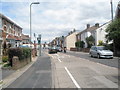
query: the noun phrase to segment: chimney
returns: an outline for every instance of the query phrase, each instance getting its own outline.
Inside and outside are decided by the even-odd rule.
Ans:
[[[75,28],[74,27],[73,32],[76,32]]]
[[[90,24],[87,24],[87,29],[90,28]]]
[[[99,23],[97,23],[96,22],[95,27],[99,27]]]

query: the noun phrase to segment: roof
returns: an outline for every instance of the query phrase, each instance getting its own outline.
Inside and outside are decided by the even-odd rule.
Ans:
[[[22,39],[30,39],[29,35],[26,35],[22,34]]]
[[[21,41],[23,39],[21,37],[10,35],[12,34],[10,34],[6,36],[6,39],[11,40]]]
[[[10,35],[7,35],[6,39],[15,40],[15,37],[14,36],[9,34]]]
[[[96,29],[100,27],[94,26],[91,27],[87,28],[84,30],[78,33],[77,35],[81,34],[85,32],[97,30]]]
[[[18,37],[19,36],[14,36],[15,40],[18,41],[22,41],[22,38]]]

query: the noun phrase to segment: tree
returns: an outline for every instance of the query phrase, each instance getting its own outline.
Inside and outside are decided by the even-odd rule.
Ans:
[[[92,35],[86,38],[87,47],[90,48],[92,47],[90,46],[93,46],[95,42],[95,40],[93,36]]]
[[[119,50],[120,52],[120,19],[117,19],[113,20],[113,22],[109,24],[109,25],[106,30],[106,31],[108,34],[106,36],[107,41],[113,41],[114,52],[116,55]]]
[[[80,46],[80,45],[79,41],[77,42],[75,42],[75,45],[78,49]]]
[[[99,42],[98,46],[103,46],[104,44],[102,40],[97,41]]]
[[[75,43],[75,46],[78,48],[84,48],[84,43],[85,45],[84,41],[79,41]]]
[[[6,41],[4,41],[2,46],[3,48],[3,52],[2,50],[3,55],[7,55],[7,46]]]
[[[83,48],[84,48],[85,42],[84,41],[80,41],[80,47]]]

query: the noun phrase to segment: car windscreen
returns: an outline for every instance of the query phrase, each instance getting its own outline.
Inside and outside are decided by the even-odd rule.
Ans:
[[[98,50],[109,50],[105,47],[97,47]]]
[[[51,49],[56,49],[56,47],[51,47]]]

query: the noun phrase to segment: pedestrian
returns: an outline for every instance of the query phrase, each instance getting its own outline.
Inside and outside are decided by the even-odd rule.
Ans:
[[[64,53],[66,53],[66,47],[64,47]]]

